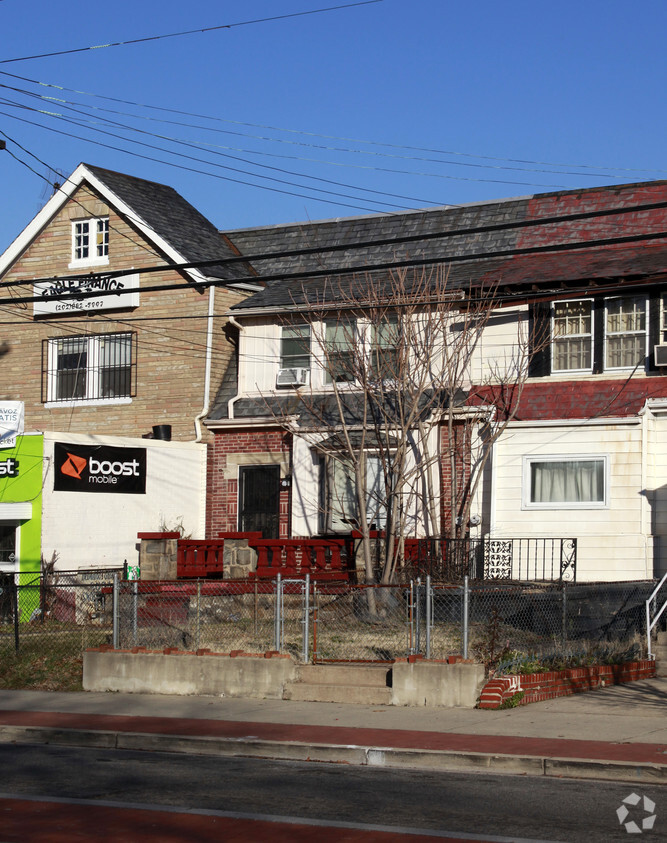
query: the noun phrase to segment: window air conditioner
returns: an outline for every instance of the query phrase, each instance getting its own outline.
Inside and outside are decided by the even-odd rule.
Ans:
[[[303,386],[308,383],[309,374],[309,370],[305,368],[285,368],[287,369],[279,369],[276,384],[277,387],[294,387]]]
[[[660,344],[654,346],[654,356],[655,366],[667,366],[667,344]]]

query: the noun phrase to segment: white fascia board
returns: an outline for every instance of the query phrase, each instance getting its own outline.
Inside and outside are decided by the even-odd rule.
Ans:
[[[79,164],[77,168],[29,224],[0,256],[0,276],[2,276],[13,263],[29,246],[39,233],[68,201],[79,186],[84,182],[88,183],[118,212],[133,222],[145,237],[176,263],[187,263],[187,259],[176,250],[138,215],[135,210],[128,205],[87,169],[84,164]],[[205,283],[208,277],[196,268],[182,270],[188,274],[195,283]]]
[[[215,420],[205,419],[203,423],[209,430],[226,430],[242,428],[263,428],[270,427],[283,428],[290,423],[290,419],[285,418],[279,422],[274,417],[246,417],[242,418],[223,419]]]
[[[71,197],[84,179],[84,175],[87,171],[82,163],[76,169],[33,219],[14,240],[0,257],[0,277],[28,247],[39,233]]]
[[[525,428],[560,427],[584,427],[633,425],[637,425],[641,423],[641,419],[637,416],[631,416],[629,417],[612,417],[589,419],[554,419],[510,421],[507,426],[508,429]]]

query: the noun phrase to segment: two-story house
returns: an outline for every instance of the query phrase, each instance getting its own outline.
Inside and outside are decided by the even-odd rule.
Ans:
[[[237,257],[237,253],[210,222],[172,188],[82,163],[0,257],[0,283],[4,317],[0,371],[0,395],[3,401],[23,403],[25,432],[11,449],[0,449],[0,471],[11,459],[19,468],[0,474],[0,568],[9,572],[38,570],[42,552],[49,558],[56,550],[59,568],[114,566],[136,559],[137,531],[182,526],[186,532],[202,538],[204,530],[208,431],[201,426],[234,350],[224,331],[228,309],[259,288],[242,262],[217,263]]]
[[[392,480],[382,476],[384,454],[409,451],[405,465],[428,464],[419,494],[431,507],[431,521],[414,518],[403,523],[417,535],[517,537],[559,536],[576,538],[578,580],[641,580],[667,568],[667,295],[664,291],[666,265],[667,181],[544,194],[479,204],[224,232],[227,239],[246,257],[267,286],[230,308],[231,322],[237,333],[238,352],[205,423],[214,434],[207,531],[262,530],[267,537],[343,534],[363,523],[383,530],[388,516],[379,506],[360,513],[359,487],[380,504],[393,494]],[[428,419],[428,441],[386,422],[380,435],[374,406],[356,399],[369,388],[400,405],[399,378],[387,375],[408,331],[405,300],[391,279],[402,273],[418,286],[435,266],[446,279],[446,308],[440,281],[421,287],[422,311],[412,306],[410,324],[439,308],[450,319],[437,339],[422,333],[422,348],[433,346],[432,360],[440,361],[421,419],[414,415],[413,432]],[[443,378],[441,366],[462,326],[475,338],[455,378]],[[414,379],[420,354],[418,341],[404,361]],[[340,455],[355,448],[365,456],[352,465]],[[479,481],[470,482],[478,465]]]

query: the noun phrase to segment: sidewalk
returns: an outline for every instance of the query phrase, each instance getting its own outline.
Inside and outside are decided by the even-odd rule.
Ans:
[[[503,711],[368,706],[267,700],[127,694],[0,691],[0,742],[24,742],[244,756],[456,771],[480,771],[553,776],[569,776],[667,784],[667,678],[637,682]]]

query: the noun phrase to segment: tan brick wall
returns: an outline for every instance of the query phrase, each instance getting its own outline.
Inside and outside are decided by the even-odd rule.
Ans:
[[[140,274],[140,287],[166,285],[162,292],[141,292],[140,307],[129,310],[34,318],[32,303],[4,308],[1,339],[7,342],[8,351],[0,357],[0,399],[25,401],[27,431],[48,430],[140,436],[157,424],[172,424],[174,439],[189,440],[195,436],[194,419],[204,405],[206,339],[209,290],[167,290],[167,285],[187,280],[183,275],[170,270]],[[138,336],[137,369],[137,394],[130,404],[46,408],[41,400],[43,339],[77,335],[111,333],[119,331],[136,331]],[[110,226],[108,271],[162,265],[166,258],[84,185],[41,232],[1,280],[6,282],[71,274],[71,220],[109,215]],[[233,350],[223,334],[224,312],[245,295],[219,286],[216,291],[210,400],[214,396]],[[3,298],[32,294],[31,286],[3,290]],[[211,439],[204,429],[204,439]]]

